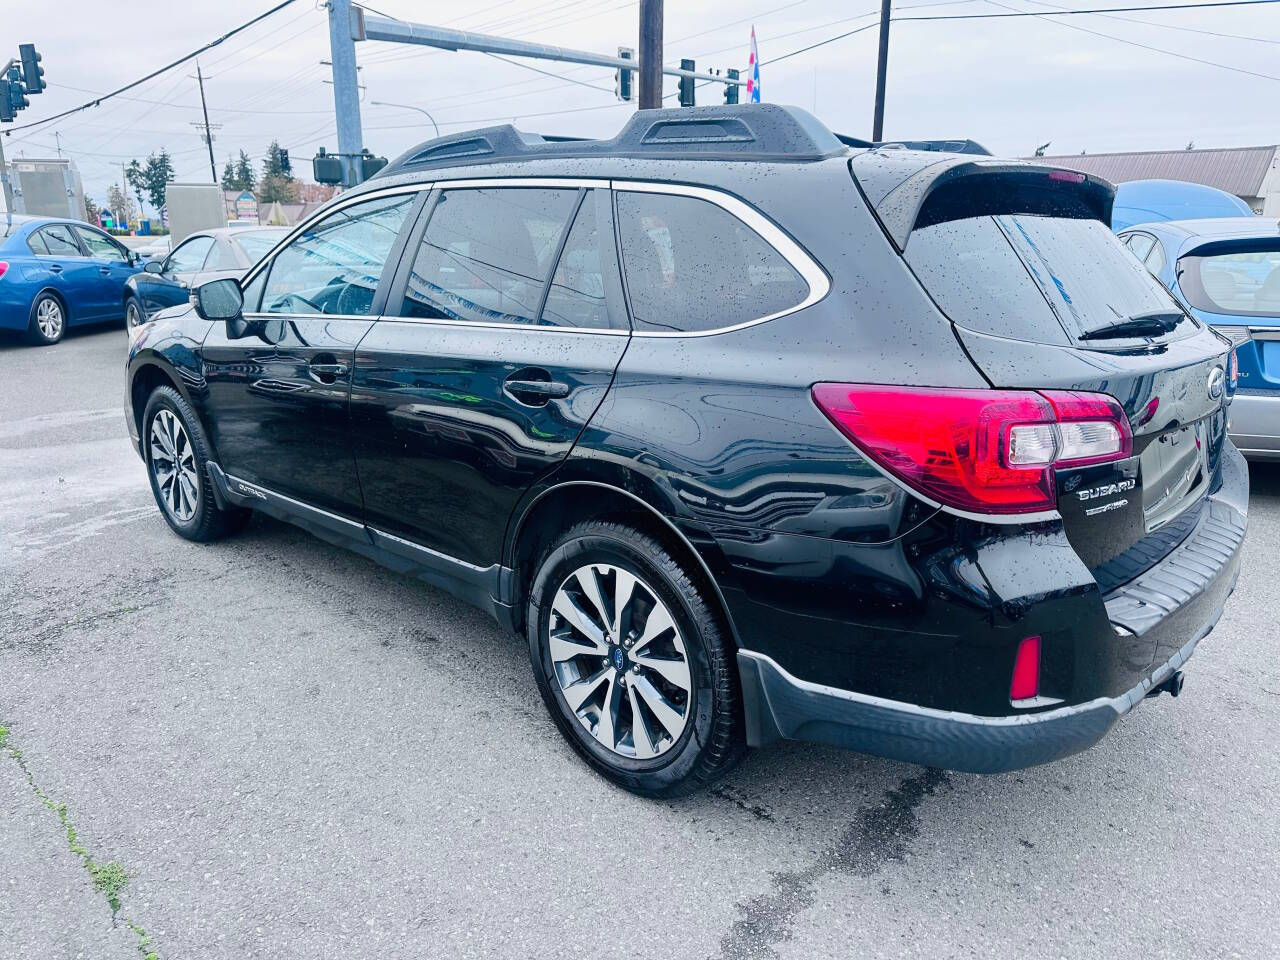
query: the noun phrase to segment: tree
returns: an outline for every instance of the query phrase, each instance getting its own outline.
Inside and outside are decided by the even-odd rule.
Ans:
[[[91,223],[98,224],[100,221],[101,210],[91,197],[86,195],[84,199],[87,221]]]
[[[135,159],[130,161],[125,171],[125,181],[128,186],[132,187],[140,202],[145,189],[145,180],[142,165]]]
[[[258,198],[261,203],[271,203],[275,202],[290,203],[298,203],[299,191],[298,181],[289,173],[285,171],[281,155],[281,148],[278,142],[273,140],[263,161],[263,174],[258,193]]]
[[[108,191],[107,203],[117,222],[123,225],[128,223],[132,218],[135,211],[132,198],[128,197],[119,184],[112,184]]]
[[[257,179],[252,166],[251,160],[245,151],[241,149],[236,165],[237,189],[253,191],[257,184]]]
[[[236,173],[232,159],[228,156],[221,179],[221,186],[224,191],[236,191],[240,189],[236,177]]]
[[[171,158],[165,149],[161,148],[158,154],[149,155],[145,166],[141,172],[146,194],[153,208],[158,211],[164,207],[167,185],[175,179]]]

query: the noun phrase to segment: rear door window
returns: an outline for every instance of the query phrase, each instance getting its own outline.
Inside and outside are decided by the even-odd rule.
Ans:
[[[805,280],[783,255],[737,217],[716,204],[700,198],[620,190],[617,195],[618,232],[635,330],[693,332],[728,327],[778,314],[802,303],[810,291]]]
[[[498,188],[446,190],[437,201],[414,261],[400,312],[402,316],[494,323],[533,323],[538,318],[549,273],[565,229],[581,194],[575,188]]]
[[[38,238],[48,255],[58,257],[79,257],[84,256],[69,227],[62,224],[53,224],[45,227],[38,231],[33,239]]]
[[[948,221],[912,231],[903,254],[921,282],[952,321],[968,329],[1001,337],[1041,342],[1072,343],[1089,331],[1145,314],[1181,312],[1173,298],[1105,225],[1098,220],[1031,215],[996,215]],[[1190,323],[1177,327],[1173,336],[1188,335],[1193,329]]]

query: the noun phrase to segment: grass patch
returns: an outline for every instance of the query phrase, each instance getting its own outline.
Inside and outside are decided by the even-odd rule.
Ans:
[[[75,827],[68,813],[66,804],[52,800],[34,779],[21,750],[9,742],[9,729],[0,725],[0,751],[8,755],[17,765],[40,803],[57,816],[65,832],[68,850],[80,859],[91,880],[94,890],[104,896],[111,909],[114,923],[121,909],[121,895],[129,880],[128,872],[116,861],[99,862],[80,841]],[[121,918],[138,938],[137,947],[144,960],[159,960],[157,953],[150,949],[151,938],[140,925],[127,918]]]

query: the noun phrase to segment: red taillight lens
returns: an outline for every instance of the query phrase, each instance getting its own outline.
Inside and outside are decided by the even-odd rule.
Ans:
[[[1013,671],[1010,690],[1010,701],[1016,701],[1032,699],[1038,696],[1040,676],[1041,636],[1031,636],[1023,639],[1018,648]]]
[[[1056,391],[1047,392],[937,388],[903,388],[890,386],[824,383],[813,386],[814,401],[841,431],[867,456],[911,487],[942,504],[977,513],[1014,514],[1042,511],[1055,507],[1054,468],[1121,459],[1131,455],[1131,432],[1123,410],[1115,400],[1104,395]]]
[[[1228,383],[1230,392],[1234,392],[1238,386],[1239,374],[1237,349],[1234,345],[1229,352],[1228,371]],[[0,275],[4,271],[0,269]]]
[[[8,267],[8,263],[4,261],[0,261],[0,277],[3,277],[7,271]]]

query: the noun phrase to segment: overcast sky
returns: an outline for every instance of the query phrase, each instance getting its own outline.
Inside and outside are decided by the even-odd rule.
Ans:
[[[1212,146],[1236,146],[1280,142],[1280,3],[1250,7],[1069,17],[893,23],[885,131],[887,138],[972,137],[998,154],[1025,155],[1048,140],[1051,154]],[[366,41],[357,45],[363,100],[364,144],[390,158],[431,134],[420,114],[370,101],[405,103],[429,109],[445,133],[513,119],[524,130],[600,137],[616,132],[631,106],[616,102],[611,70],[523,60],[567,79],[552,78],[476,53],[453,53]],[[878,0],[666,0],[666,62],[692,56],[700,69],[745,66],[752,23],[760,45],[763,99],[805,107],[841,133],[870,135],[877,31],[873,28],[771,65],[773,58],[875,20]],[[37,43],[50,86],[12,126],[33,122],[119,86],[197,47],[272,6],[270,0],[176,3],[171,0],[60,0],[22,5],[23,15],[7,17],[9,41]],[[202,56],[219,175],[228,154],[244,148],[258,164],[270,139],[278,138],[309,178],[309,159],[320,145],[336,150],[329,78],[327,15],[313,0],[297,2]],[[165,146],[173,156],[180,181],[208,181],[208,156],[193,123],[201,119],[194,65],[187,64],[92,110],[3,140],[8,158],[53,156],[57,145],[78,162],[88,194],[101,204],[122,162]],[[400,18],[604,52],[637,43],[637,3],[620,0],[377,0],[374,7]],[[1050,3],[1030,0],[898,0],[894,10],[904,16],[1050,9]],[[1081,0],[1077,7],[1128,6],[1153,0]],[[699,89],[700,102],[719,102],[720,89]]]

